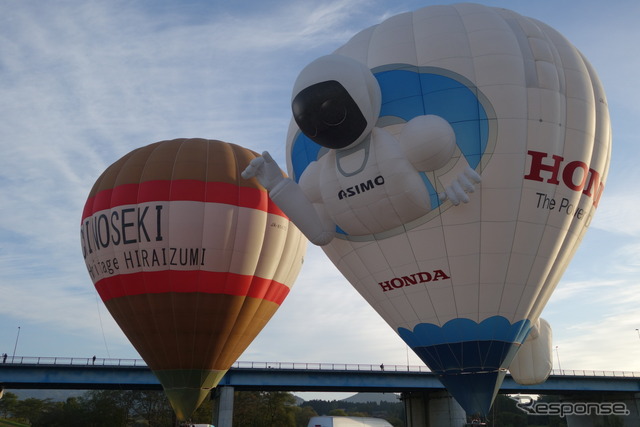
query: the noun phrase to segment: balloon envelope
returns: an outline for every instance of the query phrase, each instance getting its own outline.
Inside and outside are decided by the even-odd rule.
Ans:
[[[409,120],[422,114],[443,117],[454,129],[457,148],[450,162],[436,171],[421,173],[430,198],[431,212],[398,227],[375,234],[350,235],[337,227],[334,240],[322,248],[346,278],[439,377],[468,413],[487,413],[513,357],[540,314],[583,237],[598,204],[609,167],[611,135],[606,98],[595,71],[579,51],[555,30],[540,22],[503,9],[471,4],[429,7],[395,16],[360,32],[334,53],[354,58],[370,67],[382,91],[381,113],[377,125],[397,136]],[[328,153],[301,133],[292,120],[287,141],[288,172],[299,182],[309,164]],[[460,165],[472,167],[483,178],[467,204],[456,206],[440,197],[451,175]]]
[[[286,297],[301,267],[307,241],[270,200],[265,190],[254,180],[241,179],[239,174],[257,154],[239,146],[218,141],[199,139],[179,139],[160,142],[132,151],[105,170],[93,187],[85,206],[81,227],[82,249],[88,271],[104,303],[125,334],[159,379],[179,418],[184,419],[191,414],[266,324]]]

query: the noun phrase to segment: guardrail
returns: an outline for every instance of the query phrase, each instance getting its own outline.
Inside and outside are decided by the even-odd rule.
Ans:
[[[22,365],[40,365],[89,366],[93,365],[98,366],[146,367],[148,365],[141,359],[126,359],[104,358],[90,357],[92,358],[62,357],[39,357],[13,356],[2,357],[0,363]]]
[[[290,370],[356,371],[423,372],[431,372],[428,367],[421,365],[389,365],[330,363],[288,362],[260,362],[238,361],[231,366],[237,369],[267,369]],[[105,358],[49,357],[1,356],[0,364],[29,365],[81,366],[136,367],[145,367],[148,365],[141,359],[127,359]],[[556,376],[601,377],[617,377],[640,378],[640,372],[628,371],[582,370],[569,370],[565,369],[559,370],[554,369],[550,374]]]
[[[423,365],[409,365],[389,365],[357,364],[335,363],[320,363],[298,362],[252,362],[236,361],[231,368],[242,369],[270,369],[293,370],[320,370],[343,371],[376,371],[380,372],[384,371],[395,372],[431,372],[429,368]]]

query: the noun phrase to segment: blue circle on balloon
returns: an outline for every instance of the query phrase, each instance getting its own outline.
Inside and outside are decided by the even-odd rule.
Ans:
[[[448,70],[432,67],[419,67],[403,64],[393,64],[376,68],[372,71],[378,82],[382,93],[381,111],[378,124],[386,125],[406,122],[419,115],[437,115],[447,120],[455,132],[457,145],[472,169],[476,169],[495,135],[491,135],[491,121],[495,119],[495,113],[489,102],[469,80]],[[293,178],[297,183],[309,163],[318,159],[324,149],[298,131],[290,151]]]

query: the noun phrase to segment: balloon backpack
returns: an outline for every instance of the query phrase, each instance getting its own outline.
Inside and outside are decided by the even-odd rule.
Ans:
[[[268,153],[252,161],[242,176],[257,177],[268,190],[271,198],[313,243],[320,245],[342,274],[428,366],[469,414],[487,414],[508,369],[515,380],[525,385],[543,382],[551,372],[551,327],[539,316],[574,254],[591,221],[603,191],[610,160],[611,131],[605,93],[592,66],[574,46],[549,26],[511,11],[471,4],[429,7],[396,16],[360,32],[332,54],[319,58],[303,69],[293,86],[292,117],[286,144],[288,178],[283,178]]]

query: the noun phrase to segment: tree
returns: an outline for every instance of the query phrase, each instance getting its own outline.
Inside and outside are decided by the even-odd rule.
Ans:
[[[168,426],[172,425],[174,415],[173,410],[168,400],[163,392],[159,391],[137,391],[132,396],[130,414],[134,421],[140,421],[150,426]]]
[[[233,424],[236,425],[250,427],[269,427],[273,426],[290,427],[296,427],[295,413],[297,409],[294,405],[296,400],[291,393],[285,392],[234,392],[234,407]]]
[[[291,393],[285,392],[270,392],[263,395],[266,406],[266,415],[270,422],[267,426],[288,426],[295,427],[295,417],[293,408],[295,407],[295,398]]]
[[[13,415],[18,399],[17,395],[13,393],[9,392],[5,392],[3,396],[0,400],[0,415],[4,418],[8,418]]]
[[[110,426],[119,427],[127,427],[132,410],[133,402],[133,391],[107,390],[94,390],[88,392],[84,402],[87,407],[88,413],[87,425],[94,427],[106,427]]]
[[[305,405],[301,407],[297,407],[295,414],[296,427],[307,427],[309,420],[313,417],[318,415],[316,411],[311,406]]]
[[[36,423],[33,424],[34,427],[42,426],[53,427],[81,427],[86,424],[84,420],[87,418],[86,409],[83,404],[81,399],[72,397],[63,402],[57,402],[45,413],[43,413]]]
[[[24,420],[35,426],[40,424],[41,420],[46,414],[50,412],[55,405],[50,399],[44,399],[44,400],[33,398],[28,398],[24,400],[20,400],[17,402],[13,411],[13,418],[19,420]]]

